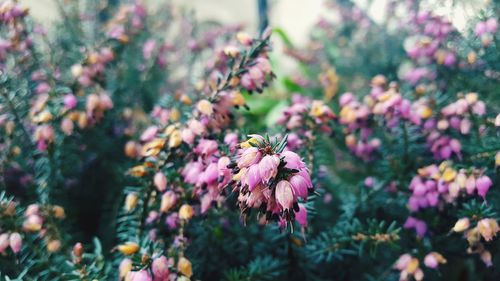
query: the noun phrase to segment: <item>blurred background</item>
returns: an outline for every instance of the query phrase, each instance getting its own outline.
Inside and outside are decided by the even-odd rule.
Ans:
[[[196,17],[200,20],[216,20],[222,23],[242,23],[248,32],[257,32],[259,23],[258,0],[171,0],[144,0],[152,7],[172,2],[176,6],[194,10]],[[292,41],[299,46],[306,45],[308,37],[308,32],[322,14],[324,0],[267,0],[269,9],[269,22],[274,27],[279,27],[285,30]],[[474,16],[476,12],[486,5],[489,1],[441,0],[421,1],[431,7],[436,14],[446,16],[459,30],[463,30],[468,19]],[[19,2],[31,8],[31,14],[46,25],[57,17],[56,0],[20,0]],[[385,6],[388,0],[355,0],[354,2],[364,9],[375,22],[381,22],[385,16]]]

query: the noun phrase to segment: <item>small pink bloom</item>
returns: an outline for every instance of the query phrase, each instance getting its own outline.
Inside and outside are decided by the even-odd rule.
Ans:
[[[152,278],[150,274],[147,270],[141,270],[139,271],[130,271],[127,275],[128,278],[126,278],[127,280],[134,281],[152,281]]]
[[[3,253],[5,250],[9,245],[9,234],[5,233],[1,233],[3,234],[0,234],[0,253]]]
[[[63,98],[64,107],[69,110],[75,108],[77,104],[77,98],[72,94],[66,94]]]
[[[290,183],[293,189],[295,195],[301,198],[306,199],[307,199],[309,184],[301,175],[296,174],[292,176],[289,180]]]
[[[20,234],[16,232],[15,232],[11,234],[9,238],[9,244],[11,249],[15,254],[19,253],[22,247],[22,238]]]
[[[425,266],[432,269],[436,269],[438,267],[439,263],[436,257],[433,253],[430,253],[425,256],[424,261]]]
[[[290,183],[290,182],[283,180],[277,184],[275,192],[276,200],[279,205],[284,209],[291,209],[294,202],[294,197],[292,187]]]
[[[476,180],[476,185],[478,193],[481,197],[485,198],[488,191],[492,185],[493,184],[491,180],[488,176],[483,175]]]
[[[280,162],[279,156],[275,155],[267,155],[262,158],[258,165],[260,176],[264,182],[265,183],[269,182],[269,180],[275,177],[278,171],[278,166]]]
[[[253,191],[254,188],[261,183],[262,180],[261,177],[259,170],[259,165],[261,164],[257,164],[250,166],[246,175],[247,183],[250,191]]]
[[[166,189],[167,183],[167,179],[163,172],[157,172],[154,177],[154,184],[157,190],[161,192],[165,191]]]
[[[156,126],[150,126],[143,132],[140,138],[141,141],[146,142],[153,140],[156,135],[158,131],[158,127]]]
[[[160,280],[168,280],[169,270],[169,266],[168,261],[166,257],[162,255],[162,256],[159,257],[154,259],[152,263],[152,269],[155,279]]]
[[[308,226],[307,215],[307,210],[304,204],[299,204],[299,211],[295,213],[295,218],[300,225],[304,227],[306,227]]]
[[[250,147],[245,149],[240,157],[237,162],[238,167],[241,168],[249,167],[249,166],[259,162],[261,157],[261,153],[258,148],[254,147]]]

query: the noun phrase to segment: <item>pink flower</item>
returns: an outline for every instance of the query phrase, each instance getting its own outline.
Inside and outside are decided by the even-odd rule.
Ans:
[[[280,162],[279,156],[275,155],[267,155],[262,158],[258,165],[260,176],[264,183],[266,183],[277,175],[278,170],[278,166]]]
[[[307,199],[308,192],[308,188],[310,188],[310,185],[304,177],[298,174],[294,174],[289,180],[290,183],[293,189],[295,195],[301,198],[306,199]]]
[[[488,191],[492,185],[493,184],[491,180],[488,176],[483,175],[476,180],[476,185],[478,193],[481,197],[485,198]]]
[[[157,280],[168,280],[169,270],[169,266],[168,261],[166,257],[162,255],[162,256],[159,257],[154,259],[152,263],[152,270],[156,281]]]
[[[146,41],[143,46],[143,57],[146,59],[150,59],[152,56],[152,54],[155,49],[156,45],[156,41],[154,39],[150,39]]]
[[[204,139],[200,139],[202,140],[199,140],[198,144],[195,149],[195,152],[200,155],[211,155],[217,151],[218,149],[218,145],[216,141],[212,140]]]
[[[179,216],[177,212],[173,213],[168,216],[167,217],[165,222],[170,229],[174,229],[178,227],[177,226],[179,222]]]
[[[288,210],[292,208],[294,201],[294,196],[291,184],[287,181],[283,180],[277,184],[275,192],[276,200],[279,205],[285,210]]]
[[[492,34],[495,33],[498,27],[498,23],[496,19],[497,18],[489,18],[485,23],[485,27],[486,31]]]
[[[435,269],[437,268],[439,264],[438,261],[435,256],[431,253],[430,253],[425,256],[424,261],[425,266],[429,268]]]
[[[244,168],[249,167],[249,166],[259,162],[261,157],[261,153],[258,148],[254,147],[250,147],[245,149],[242,154],[238,160],[237,164],[239,168]]]
[[[143,132],[140,138],[141,141],[146,142],[153,140],[156,135],[158,131],[158,127],[156,126],[150,126]]]
[[[167,184],[167,179],[163,172],[157,172],[154,177],[154,184],[157,190],[161,192],[165,191]]]
[[[299,211],[295,213],[295,218],[300,225],[304,227],[306,227],[308,226],[307,215],[307,210],[304,204],[299,204]]]
[[[249,190],[249,191],[253,191],[254,188],[261,183],[262,180],[261,177],[259,170],[259,165],[261,164],[257,164],[250,166],[245,176],[246,177]]]
[[[22,238],[20,234],[16,232],[15,232],[11,234],[9,238],[9,244],[12,251],[16,254],[21,251],[22,245]]]
[[[3,253],[5,250],[9,245],[9,234],[5,233],[1,233],[3,234],[0,234],[0,253]]]
[[[72,94],[68,94],[63,97],[63,99],[64,107],[69,110],[75,108],[77,104],[77,98]]]
[[[130,271],[127,275],[128,278],[126,278],[127,280],[134,281],[152,281],[152,278],[150,274],[147,270],[141,270],[139,271]]]
[[[168,191],[162,195],[160,207],[160,211],[166,213],[176,204],[177,196],[173,191],[170,190]]]

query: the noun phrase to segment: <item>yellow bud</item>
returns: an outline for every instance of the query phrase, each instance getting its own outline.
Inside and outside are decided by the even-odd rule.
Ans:
[[[187,105],[191,105],[192,104],[192,100],[185,94],[182,94],[184,95],[181,95],[180,100],[183,104]]]
[[[77,78],[77,77],[81,76],[81,75],[83,72],[83,68],[81,64],[76,64],[71,67],[71,72],[73,76],[73,77]]]
[[[212,103],[205,99],[201,100],[200,100],[197,105],[197,110],[203,114],[206,115],[211,115],[213,112],[213,107]]]
[[[243,96],[240,92],[235,92],[232,96],[232,104],[235,106],[243,106],[245,104],[245,100]]]
[[[224,54],[228,56],[233,58],[237,57],[240,53],[237,47],[233,46],[228,46],[224,48]]]
[[[171,109],[170,114],[170,119],[175,122],[179,121],[181,116],[181,115],[180,111],[176,108],[172,108],[174,109]]]
[[[475,64],[475,63],[477,59],[477,54],[474,52],[472,51],[468,53],[467,58],[469,64]]]
[[[181,219],[188,220],[192,218],[194,214],[194,210],[191,205],[185,204],[184,205],[183,204],[179,210],[179,218]]]
[[[129,170],[129,174],[135,177],[140,177],[144,176],[147,172],[145,167],[141,165],[139,165],[134,167],[130,169]]]
[[[406,271],[411,274],[413,274],[419,267],[419,260],[416,258],[412,258],[408,265],[407,266]]]
[[[170,136],[172,133],[173,132],[176,130],[176,126],[174,125],[170,125],[166,127],[164,131],[164,133],[166,136]]]
[[[473,245],[480,241],[481,237],[479,232],[477,228],[474,228],[470,230],[466,233],[466,239],[467,239],[469,244],[472,245]]]
[[[56,205],[54,206],[53,206],[52,210],[54,214],[54,217],[59,219],[63,219],[65,216],[65,211],[63,207]]]
[[[186,276],[190,278],[191,277],[193,273],[192,270],[192,266],[191,262],[187,259],[183,257],[181,257],[178,262],[177,268],[179,272]]]
[[[61,244],[60,240],[49,240],[51,241],[47,242],[47,250],[51,253],[57,252],[61,248]]]
[[[446,168],[442,176],[442,179],[446,182],[450,182],[455,179],[455,178],[457,174],[455,170],[451,168]]]
[[[174,148],[180,146],[182,142],[182,136],[180,131],[176,129],[171,134],[169,138],[169,146],[170,148]]]
[[[136,193],[132,192],[132,193],[127,194],[125,201],[125,210],[128,212],[132,211],[136,206],[138,202],[138,197]]]
[[[495,158],[495,164],[498,168],[500,165],[500,152],[497,152]]]
[[[155,156],[159,154],[159,153],[163,147],[166,141],[167,140],[163,139],[157,138],[145,144],[142,148],[141,154],[145,157]]]
[[[460,218],[455,224],[452,230],[455,232],[462,232],[468,229],[470,225],[470,222],[468,218]]]
[[[467,103],[471,105],[477,102],[478,98],[478,94],[476,93],[469,93],[465,95],[465,99],[467,102]]]
[[[421,109],[420,114],[421,118],[426,119],[432,116],[433,111],[432,110],[432,109],[426,106]]]
[[[140,248],[138,244],[134,242],[125,242],[127,243],[118,246],[118,249],[122,254],[127,255],[132,255],[138,252]]]
[[[120,278],[125,278],[130,271],[131,271],[133,267],[133,261],[127,258],[121,261],[119,268],[119,274]]]
[[[315,117],[319,117],[323,115],[324,113],[324,103],[321,101],[314,100],[311,106],[311,110],[310,114]]]
[[[33,122],[40,123],[45,123],[53,119],[53,115],[48,111],[46,110],[33,117]]]

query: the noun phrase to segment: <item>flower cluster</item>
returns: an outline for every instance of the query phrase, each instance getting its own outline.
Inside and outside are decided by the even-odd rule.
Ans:
[[[296,94],[292,96],[292,104],[284,110],[277,122],[278,124],[283,125],[288,129],[301,134],[308,132],[308,135],[312,133],[310,130],[317,127],[320,132],[329,133],[332,131],[330,121],[336,117],[332,110],[321,100],[315,100]]]
[[[420,267],[420,263],[419,259],[409,254],[404,254],[399,257],[394,266],[394,269],[400,271],[400,281],[417,280],[423,280],[424,276],[424,272]],[[423,261],[425,266],[431,269],[435,269],[441,264],[446,264],[447,260],[438,252],[430,252],[425,256]]]
[[[474,30],[474,34],[478,37],[480,38],[481,42],[484,47],[488,47],[491,43],[493,39],[492,37],[493,37],[498,28],[498,23],[496,18],[490,18],[486,20],[478,22],[475,27]]]
[[[487,267],[492,266],[492,257],[491,252],[486,249],[481,239],[482,237],[485,242],[489,242],[500,232],[500,228],[496,219],[490,218],[484,218],[477,221],[475,227],[471,227],[471,219],[465,217],[458,220],[455,224],[452,230],[457,233],[463,233],[469,244],[469,248],[466,250],[470,254],[478,254]]]
[[[238,200],[242,214],[248,214],[252,208],[259,209],[265,213],[265,220],[275,220],[285,224],[296,218],[298,214],[305,215],[305,209],[300,207],[299,199],[306,200],[313,187],[308,170],[299,155],[291,151],[283,151],[286,145],[286,137],[281,141],[276,140],[272,141],[267,136],[263,137],[259,135],[250,135],[250,139],[240,144],[240,150],[235,160],[228,165],[234,175],[232,179],[233,190],[239,193]],[[299,218],[299,222],[304,223],[303,218]]]
[[[472,195],[476,193],[481,197],[485,198],[488,191],[492,185],[492,181],[488,176],[484,175],[482,171],[474,168],[468,169],[462,169],[456,170],[450,162],[442,162],[439,166],[434,164],[418,170],[418,175],[414,176],[408,188],[413,192],[408,201],[408,206],[411,211],[416,212],[422,209],[436,207],[441,203],[453,203],[462,194]]]

